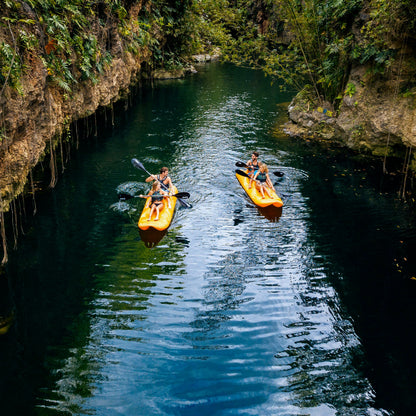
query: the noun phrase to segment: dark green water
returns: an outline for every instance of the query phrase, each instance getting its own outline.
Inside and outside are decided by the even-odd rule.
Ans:
[[[413,415],[416,404],[415,317],[416,264],[413,256],[416,240],[414,212],[396,198],[391,185],[379,177],[380,168],[334,150],[324,150],[312,143],[295,141],[279,133],[291,95],[283,93],[259,72],[217,64],[203,67],[197,75],[186,79],[156,83],[153,89],[143,86],[133,106],[117,117],[114,129],[101,126],[98,137],[80,145],[54,191],[37,197],[37,215],[30,219],[16,251],[12,253],[2,285],[1,301],[15,308],[15,321],[8,334],[0,338],[1,365],[0,380],[1,414],[10,415],[314,415]],[[179,209],[169,230],[156,247],[148,248],[149,235],[139,235],[137,223],[144,200],[134,199],[118,204],[115,189],[128,182],[135,182],[139,193],[146,190],[144,173],[133,168],[129,160],[135,156],[153,173],[166,164],[179,190],[191,192],[192,209]],[[277,186],[286,203],[282,211],[272,215],[249,204],[233,173],[237,159],[246,161],[255,148],[272,169],[286,173]]]

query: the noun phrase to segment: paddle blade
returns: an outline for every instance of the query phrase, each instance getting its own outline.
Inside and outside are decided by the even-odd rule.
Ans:
[[[243,162],[239,161],[238,161],[234,164],[238,167],[241,167],[248,168],[247,164]]]
[[[284,175],[284,173],[280,171],[275,171],[272,173],[278,177],[283,177]]]
[[[134,198],[135,197],[131,195],[126,193],[119,193],[118,196],[119,200],[126,200]]]
[[[134,158],[131,161],[134,167],[135,167],[144,171],[146,171],[146,170],[143,165],[138,159]]]
[[[235,170],[236,174],[237,174],[241,176],[246,176],[244,177],[250,178],[250,176],[245,172],[239,169],[237,169]]]
[[[177,198],[178,201],[182,207],[187,208],[192,208],[192,204],[189,203],[183,200],[184,199]]]
[[[190,196],[191,195],[187,192],[178,192],[178,193],[171,195],[178,198],[189,198]]]

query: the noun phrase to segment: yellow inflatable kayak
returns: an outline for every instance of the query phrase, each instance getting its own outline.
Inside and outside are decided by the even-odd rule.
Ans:
[[[274,190],[270,190],[271,194],[272,194],[272,198],[268,197],[266,193],[264,200],[261,194],[253,181],[251,189],[249,189],[249,185],[250,179],[247,177],[236,173],[236,176],[240,184],[243,188],[253,203],[259,207],[267,207],[269,206],[282,207],[283,203],[281,199]],[[246,174],[247,172],[242,171]]]
[[[150,210],[151,197],[146,198],[146,202],[138,222],[138,227],[142,230],[147,230],[151,228],[161,231],[168,228],[172,220],[176,204],[176,197],[171,196],[171,207],[169,210],[166,199],[164,201],[164,205],[160,212],[159,218],[157,221],[155,220],[156,212],[154,212],[150,221],[148,221]],[[177,193],[177,188],[173,185],[173,193]]]

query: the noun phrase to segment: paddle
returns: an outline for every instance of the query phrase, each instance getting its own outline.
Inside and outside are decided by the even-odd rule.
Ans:
[[[234,164],[238,167],[243,167],[249,169],[249,167],[246,163],[239,161],[238,161]]]
[[[250,176],[245,172],[239,169],[237,169],[235,170],[236,174],[246,177],[250,179]]]
[[[238,175],[243,176],[249,178],[251,177],[245,172],[239,169],[236,169],[235,171]]]
[[[144,166],[138,159],[134,158],[131,161],[134,167],[135,167],[142,170],[148,174],[150,176],[152,176],[153,175],[149,173]],[[192,208],[192,204],[189,203],[185,201],[179,197],[177,197],[177,199],[183,207]],[[162,188],[169,191],[168,187],[160,181]]]
[[[243,167],[247,169],[251,168],[245,163],[240,161],[238,161],[234,164],[238,167]],[[283,177],[284,175],[284,173],[279,171],[274,171],[273,174],[279,177]]]
[[[139,198],[146,198],[149,196],[143,195],[133,195],[125,193],[121,193],[119,194],[118,195],[119,199],[127,200],[129,199],[141,197]],[[169,196],[172,196],[178,198],[189,198],[190,196],[191,195],[187,192],[179,192],[177,193]]]

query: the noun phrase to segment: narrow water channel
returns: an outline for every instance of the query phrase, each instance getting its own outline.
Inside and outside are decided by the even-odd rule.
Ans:
[[[201,415],[344,415],[411,415],[416,405],[415,319],[416,286],[414,253],[416,232],[414,213],[379,176],[379,168],[338,150],[323,149],[313,143],[285,138],[280,129],[291,94],[282,92],[259,72],[214,63],[201,68],[198,74],[183,80],[163,81],[141,88],[133,106],[116,119],[115,127],[82,145],[72,158],[56,189],[37,199],[37,211],[7,266],[8,296],[2,295],[15,309],[15,321],[8,334],[0,337],[0,388],[2,415]],[[178,209],[168,232],[162,236],[140,235],[137,223],[144,201],[140,198],[117,202],[117,188],[133,184],[139,193],[147,191],[144,172],[135,169],[130,161],[135,156],[152,172],[166,165],[179,191],[190,191],[193,209]],[[286,206],[274,214],[251,206],[234,175],[236,160],[247,160],[255,149],[273,170],[284,172],[284,177],[275,179]]]

